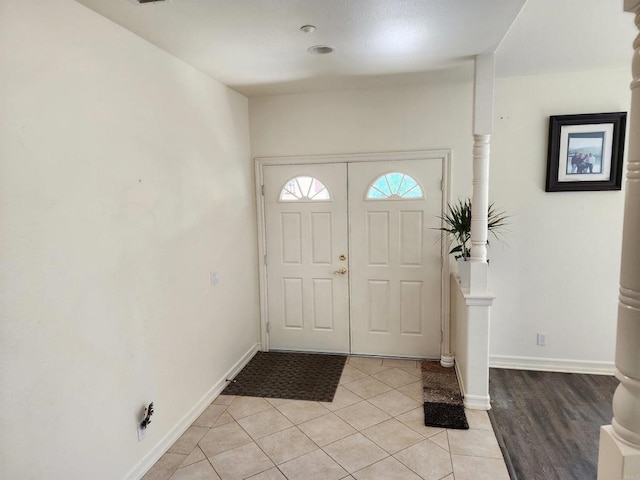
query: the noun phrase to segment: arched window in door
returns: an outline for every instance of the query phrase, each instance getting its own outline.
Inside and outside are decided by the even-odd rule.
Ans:
[[[415,179],[409,175],[399,172],[392,172],[381,176],[371,183],[366,196],[366,200],[407,200],[420,199],[424,198],[423,190]]]
[[[321,181],[313,177],[307,176],[297,176],[287,181],[280,193],[279,201],[330,201],[331,197],[330,193]]]

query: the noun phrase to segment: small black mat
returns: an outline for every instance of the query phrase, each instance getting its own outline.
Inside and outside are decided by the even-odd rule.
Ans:
[[[342,355],[313,354],[285,352],[258,352],[254,356],[222,393],[226,395],[233,395],[331,402],[337,388],[347,357]]]
[[[464,405],[457,405],[442,403],[436,403],[424,402],[425,424],[427,426],[457,429],[469,429],[465,413]]]
[[[438,361],[423,360],[421,366],[422,370],[425,425],[435,427],[458,429],[468,429],[469,425],[466,418],[465,411],[456,373],[454,368],[442,367]]]

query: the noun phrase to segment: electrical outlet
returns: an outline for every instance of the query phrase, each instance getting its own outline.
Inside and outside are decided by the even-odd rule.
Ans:
[[[538,333],[537,336],[537,345],[540,346],[546,346],[547,344],[547,334],[545,333]]]
[[[211,284],[212,285],[214,285],[218,283],[219,281],[218,277],[218,273],[217,271],[213,271],[210,276]]]
[[[148,406],[144,408],[142,420],[137,424],[138,441],[142,441],[144,438],[148,427],[151,422],[151,417],[154,412],[154,404],[152,401]]]

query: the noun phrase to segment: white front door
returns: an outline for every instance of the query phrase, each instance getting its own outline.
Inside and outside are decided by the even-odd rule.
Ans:
[[[441,262],[440,233],[436,230],[442,210],[442,167],[438,161],[403,161],[353,163],[348,166],[349,186],[350,261],[352,353],[420,357],[436,357],[440,355],[441,329]]]
[[[440,356],[441,300],[441,260],[439,232],[430,227],[438,227],[442,208],[441,192],[442,164],[439,160],[398,161],[263,166],[267,269],[267,307],[270,349],[297,350],[423,357]]]
[[[346,164],[324,164],[320,165],[264,166],[264,179],[267,267],[268,323],[271,349],[349,353],[349,308],[348,277],[346,256],[348,252]]]

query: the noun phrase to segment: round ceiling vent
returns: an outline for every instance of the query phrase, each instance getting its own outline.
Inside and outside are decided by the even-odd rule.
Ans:
[[[309,47],[308,50],[309,53],[317,55],[323,55],[331,53],[334,51],[334,48],[329,46],[323,45],[314,45],[316,46]]]

